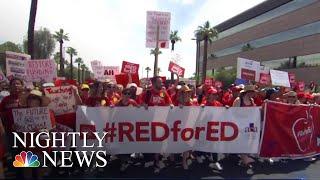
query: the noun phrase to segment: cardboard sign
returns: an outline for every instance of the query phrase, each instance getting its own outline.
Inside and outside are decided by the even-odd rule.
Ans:
[[[15,60],[28,60],[32,57],[30,55],[26,54],[18,53],[9,51],[5,51],[5,53],[6,59]]]
[[[42,59],[40,60],[28,60],[27,63],[27,81],[30,82],[53,82],[54,80],[57,76],[56,68],[54,60],[46,59]]]
[[[270,74],[262,73],[260,73],[260,78],[259,83],[265,85],[269,85],[271,83],[271,79]]]
[[[289,76],[288,77],[288,72],[281,71],[275,70],[270,70],[271,79],[272,83],[272,85],[277,86],[290,87]]]
[[[48,108],[46,107],[38,107],[34,108],[13,109],[12,112],[14,120],[15,130],[18,132],[34,132],[39,131],[43,129],[49,130],[53,128],[53,125],[50,116],[50,112]]]
[[[159,26],[159,48],[169,48],[169,43],[170,25],[171,13],[169,12],[148,11],[147,11],[147,15],[146,32],[146,47],[149,48],[154,48],[156,47],[157,29],[158,24]]]
[[[127,73],[134,74],[138,74],[139,70],[138,72],[139,68],[139,64],[132,63],[125,61],[123,61],[122,64],[121,73]]]
[[[298,88],[299,91],[303,92],[305,89],[305,82],[301,81],[300,80],[297,84]]]
[[[242,79],[251,81],[255,81],[258,82],[259,80],[260,66],[260,62],[255,61],[247,59],[242,58],[238,58],[237,61],[237,77],[238,79]]]
[[[24,61],[12,59],[7,59],[6,61],[6,65],[7,77],[11,76],[23,79],[24,81],[26,78],[26,62],[28,61]]]
[[[58,87],[54,87],[46,88],[44,89],[45,95],[51,99],[51,101],[49,105],[49,108],[52,109],[56,116],[57,115],[66,114],[68,113],[75,112],[76,104],[76,103],[73,91],[73,87],[71,86],[62,86]]]
[[[170,71],[170,72],[178,74],[179,77],[184,77],[185,68],[182,67],[178,65],[171,61],[169,64],[168,71]]]
[[[103,82],[104,81],[107,79],[109,79],[113,82],[116,82],[115,77],[115,75],[119,74],[119,67],[117,66],[102,66],[102,63],[100,61],[94,60],[96,61],[91,61],[91,65],[93,72],[95,80],[96,78],[99,81]]]

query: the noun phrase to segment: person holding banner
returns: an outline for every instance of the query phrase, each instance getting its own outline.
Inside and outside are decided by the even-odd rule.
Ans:
[[[147,110],[149,106],[168,106],[172,107],[174,106],[170,97],[166,90],[163,87],[163,83],[161,77],[157,76],[151,79],[152,83],[152,89],[148,90],[142,94],[143,105]],[[155,163],[155,166],[154,173],[159,173],[161,169],[165,167],[165,165],[160,159],[160,154],[156,154],[153,156],[153,154],[144,154],[145,160],[146,160],[145,165],[145,167],[149,167],[151,165]],[[154,157],[154,162],[152,162],[152,156]]]
[[[122,91],[122,95],[120,99],[117,103],[116,106],[130,106],[139,107],[138,103],[133,99],[131,99],[132,93],[131,89],[127,88]]]
[[[192,99],[192,90],[186,85],[185,85],[180,88],[178,93],[176,94],[178,95],[177,98],[176,106],[178,106],[181,108],[183,108],[183,106],[198,106],[198,102],[196,100]],[[189,165],[188,161],[187,161],[190,156],[190,151],[186,151],[188,152],[183,152],[182,157],[182,165],[184,170],[188,170],[189,169]]]
[[[240,91],[240,96],[234,100],[233,107],[252,107],[257,105],[254,102],[254,97],[255,97],[257,92],[258,92],[255,85],[246,85],[242,91]],[[241,158],[240,165],[245,166],[243,167],[247,168],[247,172],[248,174],[252,174],[253,172],[253,168],[252,164],[254,161],[255,160],[245,154],[241,154],[240,157]]]

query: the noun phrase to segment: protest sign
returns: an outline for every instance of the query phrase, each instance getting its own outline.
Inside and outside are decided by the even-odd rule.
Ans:
[[[51,119],[50,116],[50,112],[48,108],[46,107],[38,107],[34,108],[13,109],[12,112],[14,120],[15,130],[17,132],[36,132],[44,129],[49,130],[53,128],[53,124]]]
[[[128,83],[136,83],[138,87],[140,85],[139,76],[138,74],[128,74],[122,73],[120,74],[115,75],[116,80],[117,84],[120,84],[124,86],[125,87],[126,87]]]
[[[8,80],[0,68],[0,82],[7,81],[8,81]]]
[[[267,102],[265,106],[265,116],[264,121],[265,125],[263,127],[262,141],[260,151],[260,156],[270,158],[274,157],[279,158],[306,158],[304,157],[315,155],[320,153],[320,106],[298,105],[290,105],[282,103],[272,102]]]
[[[114,82],[116,82],[115,75],[119,74],[119,67],[117,66],[104,66],[104,75],[105,79],[109,79]]]
[[[157,26],[159,26],[159,48],[169,48],[169,42],[170,26],[170,22],[171,16],[170,12],[169,12],[148,11],[147,10],[147,14],[146,33],[146,47],[149,48],[156,48],[157,30]]]
[[[6,61],[7,59],[12,60],[28,60],[32,57],[31,56],[27,54],[17,53],[18,52],[5,51]]]
[[[50,98],[51,101],[49,105],[49,108],[52,109],[55,114],[55,115],[59,115],[68,113],[75,112],[75,110],[76,104],[72,86],[62,86],[58,87],[53,87],[45,88],[44,91],[46,96]]]
[[[101,62],[96,60],[92,61],[91,60],[91,65],[93,72],[95,80],[96,78],[99,81],[103,82],[104,81],[107,79],[109,79],[113,82],[116,82],[115,75],[119,74],[119,67],[117,66],[103,66]]]
[[[125,73],[138,74],[139,70],[139,64],[132,63],[125,61],[123,61],[122,64],[121,73]]]
[[[260,76],[259,83],[265,85],[270,85],[271,81],[271,79],[270,74],[262,73],[260,73]]]
[[[108,134],[103,142],[103,149],[112,154],[149,153],[181,153],[189,150],[218,153],[258,153],[260,134],[260,125],[261,117],[259,107],[230,108],[210,107],[203,108],[199,107],[186,107],[182,108],[176,107],[172,108],[168,107],[149,107],[147,111],[143,108],[125,107],[106,108],[104,107],[91,107],[79,106],[77,110],[77,119],[76,132],[108,132]],[[98,143],[94,136],[87,141],[88,144]],[[83,143],[83,139],[78,136],[77,143]],[[80,151],[83,146],[78,146]]]
[[[170,72],[178,74],[179,77],[184,77],[185,68],[182,67],[175,63],[171,61],[169,64],[168,71],[170,71]]]
[[[54,60],[46,59],[43,59],[39,60],[29,60],[28,59],[26,68],[27,70],[27,75],[26,73],[27,78],[26,78],[28,82],[53,82],[54,80],[57,76],[56,68]]]
[[[271,79],[272,85],[277,86],[290,87],[289,76],[288,77],[288,72],[281,71],[275,70],[270,70]]]
[[[12,59],[7,59],[6,62],[6,71],[7,77],[11,76],[20,78],[24,80],[26,79],[26,65],[27,61],[18,60]]]
[[[238,58],[237,61],[237,77],[238,79],[242,79],[246,80],[259,82],[260,64],[260,62],[255,61],[247,59],[242,58]]]

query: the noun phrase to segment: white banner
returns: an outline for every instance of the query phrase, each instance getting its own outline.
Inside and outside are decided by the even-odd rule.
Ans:
[[[155,48],[156,46],[157,29],[157,25],[159,25],[159,48],[167,48],[169,47],[169,43],[170,25],[171,13],[169,12],[148,11],[147,11],[147,16],[146,35],[146,47],[149,48]]]
[[[148,111],[143,108],[127,107],[105,108],[107,107],[93,107],[79,106],[77,110],[77,121],[76,128],[77,132],[88,132],[86,140],[86,145],[98,144],[98,140],[95,139],[95,135],[91,132],[108,132],[105,138],[103,149],[112,154],[124,154],[137,152],[144,153],[180,153],[190,150],[221,153],[258,153],[260,134],[260,125],[261,117],[259,107],[226,108],[222,107],[185,107],[181,109],[176,107],[172,109],[169,107],[149,107]],[[82,138],[78,137],[78,143],[79,150],[89,150],[86,148],[81,148],[84,142]]]
[[[277,86],[290,87],[290,84],[288,72],[275,70],[270,70],[271,79],[272,83],[272,85]]]

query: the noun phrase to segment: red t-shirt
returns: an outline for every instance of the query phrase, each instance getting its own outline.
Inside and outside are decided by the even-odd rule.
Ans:
[[[135,100],[131,99],[129,99],[127,103],[123,103],[123,101],[121,100],[115,105],[117,106],[133,106],[137,107],[138,105],[138,104]]]
[[[120,99],[120,95],[119,95],[116,93],[115,93],[111,96],[109,96],[104,99],[106,102],[105,106],[114,105],[116,105]]]
[[[262,106],[263,102],[264,102],[261,96],[258,96],[254,98],[254,102],[256,105],[257,106]]]
[[[12,109],[23,108],[17,95],[11,95],[4,97],[0,104],[0,107],[1,119],[3,123],[4,129],[5,127],[6,132],[12,132],[13,128],[14,121],[13,118]]]
[[[233,106],[233,103],[235,99],[232,94],[231,92],[227,92],[223,95],[222,100],[222,104],[230,106]]]
[[[149,93],[150,93],[148,96],[148,92],[145,92],[143,95],[143,99],[146,104],[148,104],[148,106],[167,106],[173,103],[172,102],[172,101],[166,90],[163,89],[159,91],[157,90],[152,89]]]
[[[203,104],[203,105],[208,106],[223,107],[224,105],[220,102],[216,100],[215,100],[211,102],[209,102],[205,100]]]

